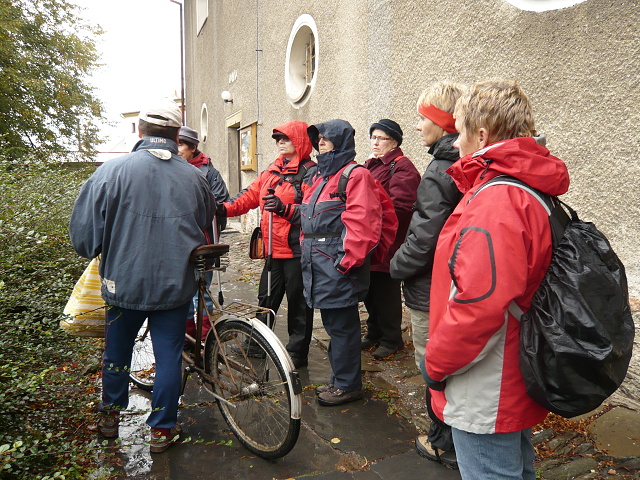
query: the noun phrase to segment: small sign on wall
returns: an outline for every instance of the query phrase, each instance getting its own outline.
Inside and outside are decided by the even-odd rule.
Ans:
[[[255,122],[244,127],[239,130],[240,162],[241,171],[257,171],[256,145],[257,143],[257,123]]]

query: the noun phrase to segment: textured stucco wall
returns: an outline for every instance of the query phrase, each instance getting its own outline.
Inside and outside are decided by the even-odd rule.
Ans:
[[[640,298],[640,194],[638,189],[640,140],[640,2],[636,0],[590,0],[566,9],[537,13],[520,10],[501,0],[438,1],[422,2],[405,0],[301,1],[269,1],[209,2],[209,17],[199,36],[194,35],[195,15],[194,0],[187,0],[185,11],[186,34],[187,122],[198,128],[201,104],[206,103],[210,111],[209,138],[202,150],[214,157],[223,174],[228,174],[225,117],[241,111],[242,126],[258,120],[259,170],[275,158],[276,152],[270,133],[273,127],[292,118],[315,124],[333,118],[345,118],[355,126],[359,162],[368,156],[367,126],[383,116],[398,120],[405,132],[404,151],[422,171],[430,161],[415,132],[415,103],[420,92],[433,81],[445,78],[469,83],[497,76],[517,77],[533,101],[538,130],[547,134],[549,150],[566,161],[573,181],[565,199],[587,220],[593,221],[608,237],[627,267],[633,297]],[[311,99],[300,109],[293,108],[285,98],[284,71],[287,41],[295,20],[303,13],[312,14],[318,26],[319,76]],[[224,104],[219,97],[223,89],[234,94],[234,104]],[[242,173],[244,187],[255,178],[255,173]],[[237,70],[237,79],[229,84],[229,74]]]

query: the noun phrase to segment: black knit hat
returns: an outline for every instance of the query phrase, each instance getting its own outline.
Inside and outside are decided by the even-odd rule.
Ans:
[[[377,122],[372,124],[369,130],[369,135],[371,136],[373,131],[376,129],[382,130],[396,141],[399,147],[402,143],[403,139],[403,132],[401,128],[395,121],[388,119],[382,119]]]

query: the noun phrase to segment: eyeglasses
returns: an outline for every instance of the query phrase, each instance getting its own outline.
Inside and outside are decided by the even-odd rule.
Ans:
[[[380,142],[384,141],[388,141],[392,139],[390,137],[372,136],[371,137],[371,141],[375,143],[376,141],[380,141]]]

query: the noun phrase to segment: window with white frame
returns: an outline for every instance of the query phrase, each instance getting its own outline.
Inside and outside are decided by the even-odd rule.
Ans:
[[[196,0],[196,12],[197,34],[199,35],[207,19],[208,15],[208,0]]]
[[[200,139],[204,144],[207,140],[208,132],[208,110],[206,104],[203,103],[201,110],[200,127]]]
[[[514,6],[523,10],[539,12],[561,9],[581,3],[587,0],[505,0],[509,3]]]
[[[305,104],[315,86],[318,68],[318,36],[316,24],[311,15],[303,14],[296,21],[292,29],[288,42],[285,66],[285,86],[288,99],[293,106],[298,108]]]

